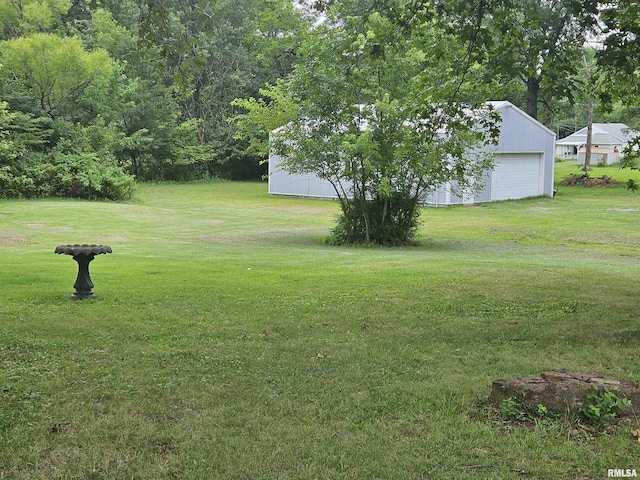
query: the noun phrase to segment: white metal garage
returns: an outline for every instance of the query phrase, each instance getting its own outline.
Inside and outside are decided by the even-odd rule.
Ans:
[[[479,193],[472,195],[459,195],[450,183],[441,185],[425,198],[425,203],[433,205],[445,205],[516,199],[553,194],[553,178],[555,134],[540,123],[509,102],[490,102],[501,115],[499,142],[494,152],[495,160],[494,168],[487,174],[484,189]],[[269,160],[269,193],[275,195],[290,195],[310,197],[333,198],[337,197],[330,183],[311,174],[301,175],[291,174],[279,168],[280,162],[278,156],[272,155]]]

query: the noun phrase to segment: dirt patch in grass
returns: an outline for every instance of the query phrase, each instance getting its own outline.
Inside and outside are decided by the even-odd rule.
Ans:
[[[41,223],[22,223],[25,227],[36,230],[45,230],[55,232],[71,232],[75,230],[71,227],[65,226],[61,226],[49,225]]]
[[[295,243],[308,243],[313,242],[318,235],[326,232],[322,229],[306,227],[298,228],[284,228],[258,229],[254,232],[248,231],[240,233],[236,232],[230,232],[213,235],[201,235],[194,237],[205,243],[233,244],[238,245],[242,244],[247,245],[266,244],[275,242],[288,244]]]
[[[311,206],[296,205],[292,206],[280,207],[276,210],[283,212],[288,212],[298,214],[305,214],[309,215],[320,214],[326,214],[327,212],[326,208],[322,208]]]
[[[0,245],[5,246],[25,245],[29,243],[28,237],[26,235],[20,234],[13,232],[0,232]]]
[[[231,239],[227,237],[220,235],[209,235],[205,236],[197,236],[196,238],[206,243],[231,243]]]
[[[108,236],[104,237],[100,237],[98,240],[101,242],[110,243],[125,243],[129,241],[129,239],[125,237],[113,236]]]

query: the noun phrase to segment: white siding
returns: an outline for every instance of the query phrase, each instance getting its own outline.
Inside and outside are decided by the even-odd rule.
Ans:
[[[494,170],[491,177],[491,201],[516,199],[543,195],[543,155],[534,153],[513,153],[500,155],[496,161]]]
[[[319,178],[314,174],[291,174],[281,169],[279,158],[275,155],[270,155],[269,162],[269,167],[268,188],[269,194],[278,195],[287,195],[307,197],[330,198],[337,198],[335,191],[330,182]]]
[[[473,198],[462,198],[454,193],[449,184],[442,185],[426,196],[425,203],[437,205],[487,201],[523,198],[542,195],[553,196],[555,134],[509,102],[491,102],[501,116],[499,141],[495,151],[496,165],[494,171],[487,173],[487,180],[485,188]],[[269,193],[276,195],[288,195],[327,198],[336,198],[336,194],[329,182],[311,174],[302,175],[290,174],[280,169],[278,156],[271,155],[269,162]]]
[[[536,195],[553,196],[555,140],[555,133],[510,103],[504,101],[505,105],[498,109],[501,114],[500,134],[497,152],[513,153],[518,152],[534,152],[543,154],[542,191]]]

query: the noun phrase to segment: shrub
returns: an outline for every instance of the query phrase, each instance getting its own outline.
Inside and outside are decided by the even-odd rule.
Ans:
[[[389,198],[377,198],[365,201],[355,200],[343,200],[342,212],[338,219],[336,227],[332,231],[332,239],[335,244],[364,244],[368,243],[391,246],[407,245],[412,242],[418,225],[419,211],[416,198],[397,194]]]
[[[28,163],[24,162],[20,167],[1,167],[0,172],[0,196],[6,198],[28,198],[49,196],[91,199],[125,200],[132,197],[135,184],[134,178],[126,173],[119,167],[108,161],[100,161],[95,154],[67,154],[54,157],[48,156],[41,156]]]
[[[47,172],[48,176],[48,183],[52,186],[50,195],[76,198],[120,200],[132,198],[134,186],[134,181],[133,177],[124,173],[122,169],[112,164],[100,162],[94,154],[77,154],[75,155],[68,155],[58,159],[57,163],[51,165],[51,169]]]
[[[38,196],[37,192],[38,190],[33,179],[27,175],[16,173],[10,166],[2,166],[0,169],[0,198],[29,198]]]

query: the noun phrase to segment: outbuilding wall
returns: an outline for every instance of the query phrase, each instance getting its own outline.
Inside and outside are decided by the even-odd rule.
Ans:
[[[424,203],[432,205],[447,205],[522,198],[533,196],[553,196],[553,177],[555,134],[544,126],[507,101],[491,103],[501,115],[499,143],[494,147],[495,161],[494,169],[486,174],[484,188],[479,192],[468,194],[460,193],[451,183],[443,184],[425,197]],[[312,174],[290,174],[280,169],[280,158],[272,154],[269,160],[269,193],[275,195],[288,195],[323,198],[337,198],[331,183]]]

